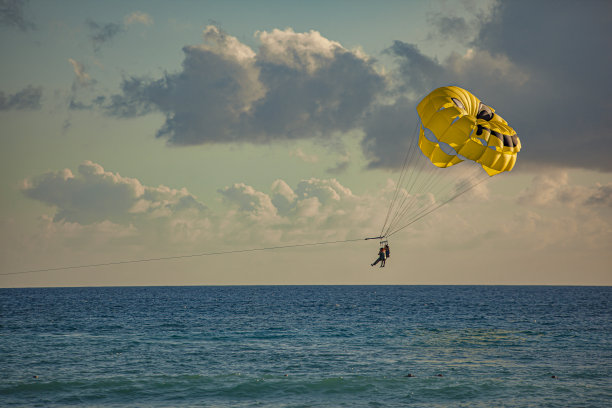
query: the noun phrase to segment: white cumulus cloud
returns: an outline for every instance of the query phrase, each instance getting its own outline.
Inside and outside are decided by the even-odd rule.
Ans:
[[[124,23],[127,25],[138,23],[138,24],[151,25],[153,24],[153,18],[148,14],[144,12],[136,11],[135,11],[130,14],[124,17]]]
[[[317,163],[318,161],[318,157],[319,156],[306,154],[301,148],[297,148],[297,149],[290,151],[289,154],[290,156],[299,158],[301,160],[307,163]]]
[[[120,174],[107,171],[100,165],[86,160],[79,167],[76,175],[69,169],[46,173],[42,175],[24,180],[21,191],[28,197],[37,200],[55,208],[54,220],[83,224],[89,224],[106,221],[122,224],[139,223],[136,217],[145,215],[151,218],[166,217],[185,211],[204,212],[207,208],[185,189],[172,189],[164,186],[154,187],[144,186],[138,179],[120,176]]]
[[[612,184],[587,186],[572,184],[567,171],[556,170],[543,173],[534,177],[530,186],[524,190],[518,198],[519,204],[538,206],[538,207],[560,205],[571,207],[612,207]]]
[[[309,73],[313,73],[322,67],[333,62],[337,50],[343,53],[344,50],[340,43],[326,39],[319,32],[312,30],[306,33],[295,33],[293,29],[289,28],[285,30],[274,29],[270,32],[264,31],[256,34],[261,42],[259,53],[261,60],[273,64],[287,67],[298,70],[304,70]]]
[[[281,139],[315,138],[356,129],[369,107],[385,89],[385,80],[362,53],[345,49],[338,43],[326,39],[319,32],[295,33],[292,29],[257,32],[260,45],[257,51],[215,26],[209,26],[203,31],[203,43],[182,48],[185,55],[181,71],[156,79],[133,77],[123,80],[121,93],[111,97],[105,108],[106,114],[122,117],[132,117],[158,111],[167,116],[164,125],[157,131],[157,136],[167,138],[170,144],[185,145],[240,142],[265,143]]]

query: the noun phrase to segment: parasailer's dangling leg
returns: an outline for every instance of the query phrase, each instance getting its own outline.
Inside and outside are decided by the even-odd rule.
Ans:
[[[384,248],[381,247],[379,251],[377,260],[373,263],[372,262],[371,266],[375,266],[379,262],[381,262],[381,265],[379,266],[383,267],[385,262],[385,252]]]

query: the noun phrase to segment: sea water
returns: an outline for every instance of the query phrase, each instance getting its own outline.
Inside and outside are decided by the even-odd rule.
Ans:
[[[232,287],[137,287],[0,289],[0,406],[68,406],[345,407],[376,406],[455,407],[601,407],[612,406],[612,287],[406,286],[236,286]]]

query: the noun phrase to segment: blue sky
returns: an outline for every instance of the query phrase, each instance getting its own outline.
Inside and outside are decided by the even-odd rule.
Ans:
[[[2,137],[0,187],[1,286],[145,285],[150,284],[349,284],[372,283],[425,284],[612,284],[612,166],[608,124],[610,77],[611,8],[608,2],[390,1],[379,3],[354,1],[314,2],[260,1],[99,2],[9,1],[0,1],[0,133]],[[491,105],[517,130],[523,145],[515,169],[484,184],[393,237],[393,260],[382,273],[368,266],[377,253],[376,243],[364,242],[162,262],[12,275],[8,273],[64,266],[359,238],[377,234],[391,199],[410,137],[417,123],[416,102],[434,88],[452,84],[464,87]]]

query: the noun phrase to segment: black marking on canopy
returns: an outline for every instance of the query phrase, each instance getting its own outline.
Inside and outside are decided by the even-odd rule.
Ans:
[[[477,127],[476,135],[478,136],[482,135],[484,130],[488,131],[492,135],[503,141],[503,146],[514,147],[518,145],[518,139],[517,135],[506,135],[488,128],[479,124]]]
[[[482,119],[488,121],[492,120],[494,116],[492,109],[488,106],[480,102],[479,111],[477,115],[477,119]]]

